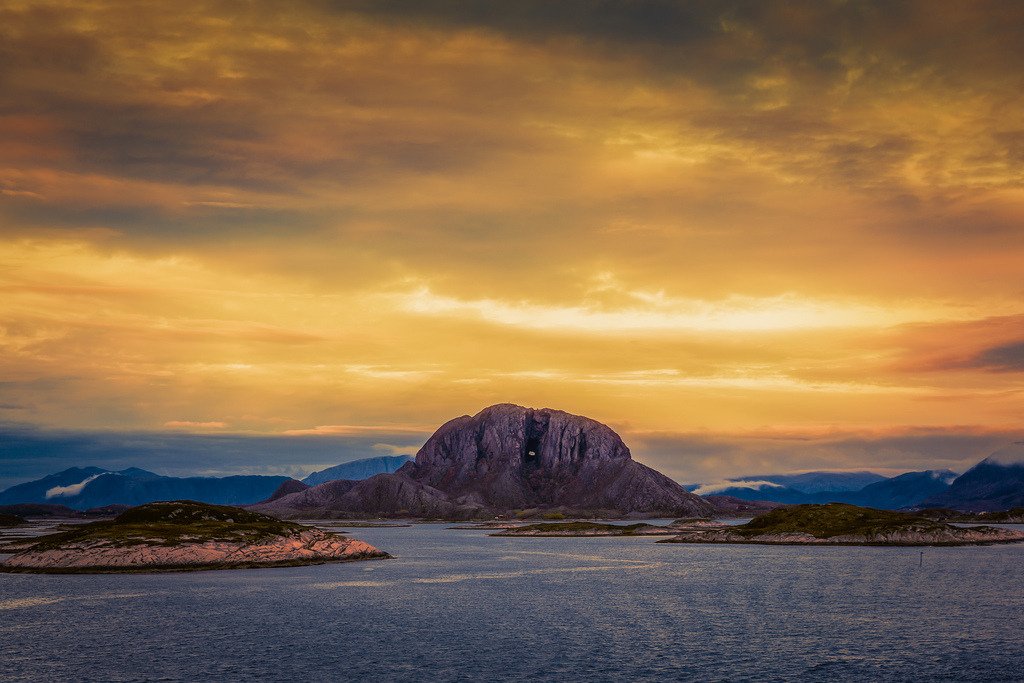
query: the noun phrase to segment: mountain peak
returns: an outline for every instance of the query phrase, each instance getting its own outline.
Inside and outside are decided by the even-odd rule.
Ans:
[[[506,403],[489,406],[475,415],[457,418],[441,426],[422,447],[416,456],[415,469],[420,475],[430,479],[425,473],[434,468],[447,468],[454,465],[465,471],[485,471],[502,462],[512,468],[527,467],[546,469],[557,467],[578,467],[586,461],[596,460],[631,459],[631,454],[619,436],[609,427],[593,419],[548,408],[537,409]]]
[[[714,505],[692,494],[664,475],[635,461],[620,437],[610,427],[590,418],[548,408],[535,409],[508,403],[489,406],[474,415],[457,417],[440,426],[419,451],[415,459],[393,474],[380,474],[361,482],[335,481],[264,504],[260,508],[278,514],[302,517],[311,511],[324,516],[367,514],[461,517],[510,513],[514,511],[556,509],[576,514],[594,512],[616,515],[704,516],[714,513]]]
[[[982,461],[984,463],[1005,466],[1024,466],[1024,441],[1017,441],[997,450]]]
[[[363,480],[380,473],[393,473],[412,460],[410,455],[396,455],[392,456],[380,456],[355,460],[339,464],[310,474],[301,481],[308,486],[314,486],[334,480]]]
[[[953,481],[947,490],[922,502],[921,507],[943,507],[968,511],[985,511],[1004,510],[1024,505],[1024,442],[1014,442],[996,451]]]
[[[590,418],[548,408],[537,409],[506,403],[486,407],[475,415],[456,418],[441,426],[419,450],[415,462],[402,469],[404,475],[460,500],[470,500],[492,509],[502,510],[558,506],[629,511],[650,510],[681,510],[693,513],[707,512],[711,507],[659,473],[635,462],[619,435],[608,426]]]

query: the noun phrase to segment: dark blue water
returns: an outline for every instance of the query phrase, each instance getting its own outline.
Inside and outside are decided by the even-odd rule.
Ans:
[[[0,574],[0,679],[14,681],[104,680],[320,681],[349,679],[459,681],[493,680],[952,681],[1024,681],[1024,545],[924,550],[922,567],[918,549],[659,545],[651,538],[492,538],[479,531],[451,531],[438,524],[406,528],[356,529],[353,534],[397,555],[395,560],[298,568],[145,575],[48,576]]]

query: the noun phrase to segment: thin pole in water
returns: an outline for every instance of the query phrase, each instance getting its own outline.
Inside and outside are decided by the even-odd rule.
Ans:
[[[919,566],[919,567],[923,566],[923,551],[920,551]]]

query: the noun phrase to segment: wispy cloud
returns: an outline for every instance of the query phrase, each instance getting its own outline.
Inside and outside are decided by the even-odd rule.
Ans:
[[[987,461],[1003,465],[1024,466],[1024,441],[1019,441],[1001,448],[989,456]]]
[[[415,456],[419,450],[419,447],[414,445],[400,445],[385,443],[376,443],[372,445],[374,449],[382,451],[390,455],[404,455]]]
[[[200,421],[174,420],[163,423],[165,427],[190,429],[194,428],[203,429],[222,429],[228,426],[227,422],[219,421]]]
[[[428,433],[432,431],[431,427],[416,425],[322,425],[310,428],[285,430],[283,434],[290,436],[315,436],[332,435],[343,436],[366,435],[385,433],[400,433],[413,434]]]
[[[490,299],[462,299],[436,294],[425,286],[407,293],[391,295],[402,309],[421,315],[440,316],[467,316],[491,323],[524,329],[559,331],[579,330],[599,334],[614,335],[638,332],[764,332],[808,329],[886,326],[918,320],[933,320],[938,311],[901,309],[846,302],[806,299],[793,295],[759,298],[733,296],[722,301],[671,299],[662,294],[630,293],[630,298],[646,304],[614,310],[602,310],[594,306],[548,306],[523,302],[515,303]]]
[[[45,492],[45,498],[49,499],[61,497],[71,497],[80,494],[87,485],[104,474],[96,474],[90,476],[78,483],[69,485],[52,487]]]
[[[707,495],[721,492],[723,490],[736,488],[757,490],[765,488],[781,488],[781,485],[773,482],[762,480],[740,480],[736,481],[724,481],[715,483],[703,484],[692,492],[698,495]]]

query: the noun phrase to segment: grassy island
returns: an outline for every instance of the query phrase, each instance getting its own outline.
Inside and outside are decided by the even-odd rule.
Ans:
[[[1016,507],[1007,510],[979,512],[965,512],[956,510],[941,508],[924,509],[917,512],[918,515],[931,519],[948,522],[969,523],[979,523],[1020,524],[1024,523],[1024,508]]]
[[[110,546],[153,545],[169,546],[210,541],[254,543],[278,536],[287,536],[309,528],[299,524],[280,520],[234,507],[183,501],[152,503],[127,510],[115,518],[81,525],[67,531],[42,537],[32,548],[38,550],[57,548],[70,543],[101,541]]]
[[[777,509],[734,528],[735,532],[743,536],[750,537],[766,534],[795,533],[806,533],[821,539],[853,534],[871,536],[898,531],[933,532],[948,528],[946,524],[911,514],[862,507],[846,504],[835,503],[820,505],[801,505]]]
[[[200,569],[301,565],[344,560],[383,558],[386,554],[362,542],[318,529],[233,507],[185,501],[149,503],[127,510],[113,519],[84,524],[69,530],[41,537],[25,549],[0,564],[0,570],[66,573],[121,571],[176,571]]]
[[[981,526],[963,528],[914,514],[873,509],[838,503],[822,505],[813,504],[789,506],[771,511],[742,525],[727,528],[689,531],[660,542],[705,543],[818,544],[847,545],[965,545],[1024,541],[1024,532]]]

